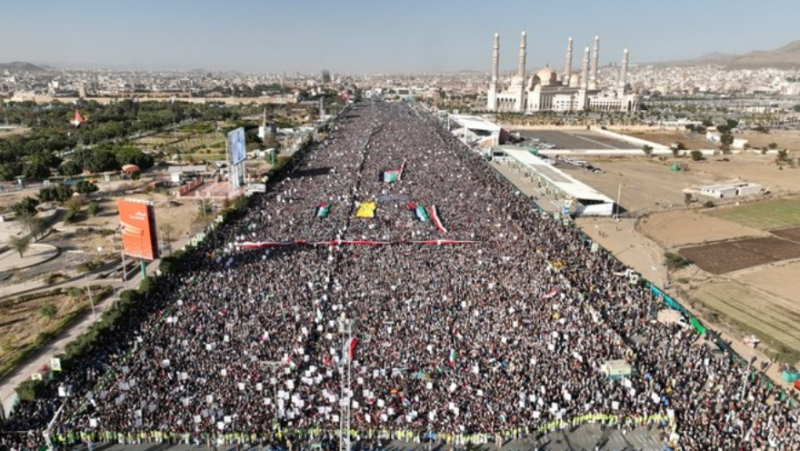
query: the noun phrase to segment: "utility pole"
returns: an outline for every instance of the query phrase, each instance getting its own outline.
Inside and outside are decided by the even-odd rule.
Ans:
[[[340,383],[341,394],[340,398],[340,418],[339,451],[351,451],[351,439],[350,435],[351,423],[351,401],[350,397],[351,389],[351,370],[352,362],[347,354],[346,368],[339,366],[341,376]],[[345,344],[350,343],[352,336],[352,332],[353,320],[347,318],[344,313],[339,321],[339,331],[342,336],[346,338]]]

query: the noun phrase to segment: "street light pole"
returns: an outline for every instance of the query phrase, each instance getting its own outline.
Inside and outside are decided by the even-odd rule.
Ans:
[[[85,276],[86,287],[90,303],[92,309],[93,321],[97,319],[96,311],[91,290],[89,283],[88,276],[88,272],[86,278]]]

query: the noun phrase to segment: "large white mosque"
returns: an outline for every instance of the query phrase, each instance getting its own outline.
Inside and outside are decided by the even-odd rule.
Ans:
[[[582,73],[572,73],[573,39],[569,38],[564,73],[560,74],[548,67],[543,68],[537,73],[526,79],[526,34],[523,30],[521,35],[518,70],[508,85],[502,86],[499,76],[499,66],[500,48],[499,35],[495,33],[494,40],[492,75],[487,97],[487,110],[498,111],[529,113],[544,111],[608,111],[625,112],[634,111],[639,108],[640,97],[632,93],[627,85],[627,75],[629,63],[629,51],[624,50],[618,85],[602,89],[598,86],[599,47],[600,43],[599,37],[595,37],[591,69],[589,64],[590,52],[588,45],[584,51]]]

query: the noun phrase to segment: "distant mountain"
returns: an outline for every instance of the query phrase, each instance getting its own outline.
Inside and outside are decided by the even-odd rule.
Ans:
[[[770,51],[755,51],[733,59],[726,67],[733,69],[751,69],[769,67],[783,69],[792,69],[800,67],[800,40],[790,43],[778,49]]]
[[[46,70],[45,68],[26,62],[14,61],[16,62],[4,63],[0,63],[0,71],[7,70],[11,72],[41,72]]]
[[[722,66],[727,69],[752,69],[767,68],[790,69],[800,68],[800,40],[790,43],[778,49],[769,51],[755,51],[742,55],[733,55],[715,52],[692,59],[667,62],[656,64],[663,66],[692,66],[715,65]]]

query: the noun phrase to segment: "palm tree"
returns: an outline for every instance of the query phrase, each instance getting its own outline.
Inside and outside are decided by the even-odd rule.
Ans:
[[[31,238],[29,234],[24,236],[14,236],[10,237],[9,246],[20,254],[20,258],[24,258],[24,253],[29,249],[31,242]]]

